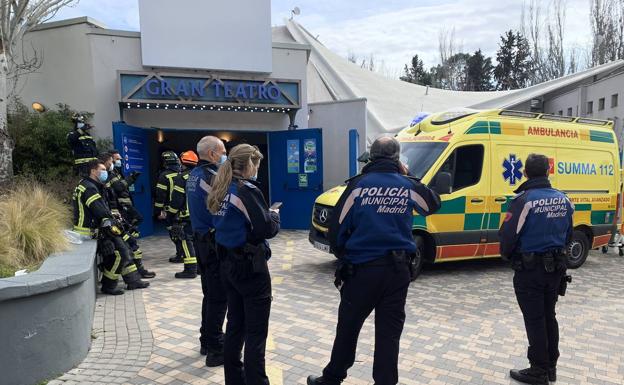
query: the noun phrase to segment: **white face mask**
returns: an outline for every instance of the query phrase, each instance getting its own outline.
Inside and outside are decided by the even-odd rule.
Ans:
[[[84,123],[80,122],[77,123],[77,128],[82,129],[85,125]]]
[[[108,170],[109,171],[113,171],[114,169],[114,164],[111,164],[111,165]]]

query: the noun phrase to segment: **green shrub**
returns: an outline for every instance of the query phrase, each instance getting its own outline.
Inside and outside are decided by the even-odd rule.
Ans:
[[[49,254],[64,250],[68,247],[68,243],[61,230],[70,226],[70,210],[52,194],[35,182],[19,182],[0,195],[0,274],[5,276],[10,275],[17,270],[26,268],[30,270],[36,269]]]
[[[13,155],[14,172],[16,181],[39,181],[45,189],[53,194],[64,203],[70,202],[72,192],[80,178],[74,175],[72,154],[66,139],[67,134],[72,130],[71,116],[78,112],[63,104],[57,104],[57,110],[49,110],[42,113],[36,112],[23,105],[19,100],[13,100],[8,117],[8,127],[9,133],[15,144]],[[108,139],[97,139],[98,144],[108,147],[112,147],[112,141]],[[93,114],[82,112],[89,119]],[[100,150],[105,151],[110,148],[103,148]]]

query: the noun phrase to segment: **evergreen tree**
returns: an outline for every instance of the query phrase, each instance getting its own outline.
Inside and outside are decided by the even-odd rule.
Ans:
[[[411,61],[411,66],[409,67],[405,64],[404,71],[404,75],[399,79],[407,82],[412,83],[423,85],[431,85],[432,83],[431,75],[424,67],[423,61],[419,57],[416,53],[413,57]]]
[[[469,91],[488,91],[493,89],[492,82],[492,73],[494,68],[490,57],[485,57],[480,49],[466,59],[466,64],[465,85],[464,90]]]
[[[526,87],[531,70],[531,59],[530,50],[528,42],[520,32],[514,33],[511,29],[501,36],[501,41],[496,56],[498,63],[494,70],[494,78],[496,79],[498,89],[503,90],[508,90]]]

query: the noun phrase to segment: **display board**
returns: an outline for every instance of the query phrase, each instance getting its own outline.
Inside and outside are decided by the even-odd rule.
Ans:
[[[139,0],[142,60],[144,66],[251,72],[270,73],[272,69],[271,0]]]

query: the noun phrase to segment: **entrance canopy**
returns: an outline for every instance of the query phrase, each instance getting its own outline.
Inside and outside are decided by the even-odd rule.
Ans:
[[[155,72],[119,72],[120,96],[120,108],[125,109],[139,108],[144,109],[165,109],[235,111],[281,113],[289,113],[293,116],[301,106],[301,80],[262,78],[239,78],[231,76],[205,75],[171,74]]]

